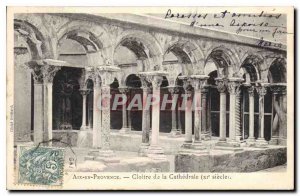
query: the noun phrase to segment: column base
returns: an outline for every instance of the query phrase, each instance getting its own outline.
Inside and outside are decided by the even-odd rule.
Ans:
[[[287,146],[287,139],[285,138],[279,138],[278,141],[278,145]]]
[[[126,134],[130,132],[130,128],[123,128],[119,130],[119,133]]]
[[[139,156],[144,156],[142,157],[147,156],[147,151],[149,148],[150,144],[148,143],[142,143],[139,148],[138,153]]]
[[[243,138],[241,136],[237,136],[235,137],[237,142],[241,143],[243,141],[241,139]]]
[[[89,129],[89,127],[87,126],[81,126],[80,131],[85,131]]]
[[[191,148],[192,152],[196,154],[208,154],[208,151],[205,145],[200,141],[194,141],[194,143],[192,143]]]
[[[231,141],[227,142],[219,141],[221,142],[216,143],[216,145],[214,149],[219,150],[235,151],[240,151],[244,150],[240,147],[240,143],[235,141]]]
[[[82,130],[78,132],[77,147],[81,147],[81,148],[85,147],[89,147],[90,140],[92,135],[92,131],[88,130]]]
[[[248,137],[246,140],[246,146],[251,147],[255,146],[255,143],[256,141],[254,137]]]
[[[166,160],[166,155],[165,157],[164,150],[159,146],[152,146],[150,145],[147,151],[147,157],[151,158],[155,160]]]
[[[263,138],[258,138],[255,143],[255,147],[260,148],[267,148],[268,146],[268,142]]]
[[[181,130],[176,129],[172,129],[169,135],[169,137],[174,138],[176,138],[181,136]]]
[[[120,159],[116,157],[115,153],[111,150],[93,149],[87,154],[89,155],[85,157],[85,160],[90,160],[102,162],[109,163],[119,163],[120,161]]]
[[[273,136],[269,142],[270,145],[278,145],[278,141],[279,137],[277,136]]]
[[[205,141],[207,141],[211,140],[211,135],[208,133],[201,133],[201,139]]]

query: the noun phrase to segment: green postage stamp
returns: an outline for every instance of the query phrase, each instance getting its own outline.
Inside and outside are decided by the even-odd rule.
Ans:
[[[61,186],[63,181],[64,161],[64,150],[60,148],[43,147],[39,146],[40,147],[32,146],[18,146],[18,175],[17,182],[23,184],[29,184]]]

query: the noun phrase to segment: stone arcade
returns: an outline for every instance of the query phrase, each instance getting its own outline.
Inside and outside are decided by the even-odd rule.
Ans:
[[[69,147],[76,149],[77,159],[85,172],[91,164],[98,171],[127,171],[136,166],[136,171],[169,171],[170,162],[175,162],[175,171],[254,171],[286,163],[286,139],[287,135],[286,114],[287,107],[286,98],[286,45],[281,48],[269,47],[258,47],[259,39],[240,36],[166,21],[162,23],[155,18],[129,14],[118,15],[66,14],[17,14],[14,21],[15,89],[14,93],[15,123],[15,145],[27,143]],[[143,106],[147,105],[146,98],[149,94],[160,96],[168,94],[171,99],[175,99],[176,95],[193,95],[200,102],[195,112],[190,108],[192,99],[187,98],[184,111],[178,103],[175,108],[161,110],[160,104],[154,104],[148,109],[127,109],[127,102],[115,110],[111,109],[110,95],[123,94],[130,98],[137,94],[142,95]],[[129,160],[125,152],[134,152],[134,158]],[[106,97],[99,104],[98,97]],[[257,166],[257,160],[261,161],[262,165]]]

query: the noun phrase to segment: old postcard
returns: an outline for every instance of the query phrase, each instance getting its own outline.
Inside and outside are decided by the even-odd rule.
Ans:
[[[7,189],[12,190],[209,190],[240,190],[251,189],[276,190],[294,190],[294,7],[11,7],[7,7]]]

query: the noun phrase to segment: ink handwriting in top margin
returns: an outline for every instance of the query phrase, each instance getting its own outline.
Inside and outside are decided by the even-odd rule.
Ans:
[[[271,24],[266,21],[252,22],[240,21],[237,19],[250,18],[272,18],[276,20],[282,17],[282,13],[275,14],[265,13],[265,11],[262,11],[258,14],[243,14],[234,12],[230,12],[227,10],[221,11],[223,12],[213,14],[205,13],[172,13],[172,9],[168,9],[165,15],[165,19],[179,19],[190,20],[190,26],[195,27],[193,26],[200,27],[218,27],[222,28],[227,27],[236,28],[235,30],[236,34],[247,31],[247,32],[271,34],[274,39],[276,35],[288,34],[286,30],[286,26],[277,24]],[[277,48],[282,48],[282,44],[274,44],[270,42],[265,41],[263,36],[258,43],[258,46],[262,47],[271,46]],[[212,22],[211,18],[218,19],[230,18],[228,21],[224,20],[216,22]],[[201,19],[201,22],[196,21]]]

